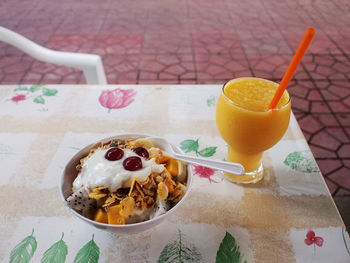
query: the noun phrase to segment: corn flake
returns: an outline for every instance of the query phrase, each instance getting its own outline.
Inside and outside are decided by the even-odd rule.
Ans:
[[[133,212],[135,207],[135,200],[131,197],[125,197],[120,203],[120,204],[122,208],[120,212],[121,215],[125,217],[132,215]]]

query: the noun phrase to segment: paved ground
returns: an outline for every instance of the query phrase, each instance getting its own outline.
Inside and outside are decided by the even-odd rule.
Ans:
[[[229,0],[132,0],[86,0],[82,1],[66,0],[1,0],[0,5],[0,25],[18,32],[44,46],[59,50],[101,54],[109,83],[222,83],[231,78],[242,76],[255,76],[280,81],[307,27],[312,26],[317,29],[317,33],[289,88],[293,98],[293,110],[323,173],[331,193],[337,197],[350,196],[350,9],[349,0],[298,0],[294,1],[280,0],[249,1]],[[37,83],[86,83],[81,73],[72,69],[50,65],[35,61],[13,48],[0,42],[0,84]]]

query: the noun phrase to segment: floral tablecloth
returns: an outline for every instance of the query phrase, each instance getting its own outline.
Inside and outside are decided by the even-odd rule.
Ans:
[[[218,133],[215,123],[215,106],[221,87],[217,85],[158,85],[80,86],[47,85],[0,86],[0,194],[1,202],[0,225],[0,261],[5,262],[58,262],[274,262],[350,262],[350,241],[346,230],[313,157],[293,115],[289,128],[283,139],[263,156],[266,174],[264,180],[256,185],[243,186],[230,183],[223,179],[221,172],[197,166],[193,166],[194,174],[193,187],[186,201],[167,221],[152,229],[139,234],[119,235],[95,228],[75,218],[64,205],[59,195],[59,178],[67,161],[81,148],[102,138],[124,132],[132,132],[163,136],[190,154],[218,159],[225,159],[227,146]]]

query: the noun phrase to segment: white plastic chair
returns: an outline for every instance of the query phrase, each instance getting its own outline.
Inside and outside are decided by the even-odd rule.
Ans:
[[[39,45],[17,33],[0,26],[0,40],[15,47],[19,49],[25,53],[41,61],[50,63],[60,65],[76,68],[83,71],[83,72],[88,84],[98,84],[103,85],[107,84],[106,78],[103,66],[102,61],[99,55],[79,53],[56,51],[48,49]]]

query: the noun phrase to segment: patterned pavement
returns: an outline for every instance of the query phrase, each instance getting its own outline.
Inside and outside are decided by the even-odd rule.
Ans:
[[[350,4],[349,0],[298,0],[294,1],[280,0],[259,0],[251,1],[223,0],[146,0],[118,0],[87,0],[83,1],[63,0],[5,0],[0,2],[0,25],[20,33],[38,43],[52,49],[67,51],[101,54],[109,83],[143,83],[147,84],[166,83],[214,83],[221,84],[231,78],[243,76],[254,76],[280,81],[307,27],[312,26],[317,29],[317,33],[293,80],[288,89],[293,96],[293,110],[306,137],[332,194],[337,197],[350,196],[350,20],[349,16]],[[86,83],[81,72],[73,69],[55,66],[36,61],[4,43],[0,43],[0,84],[49,83]]]

